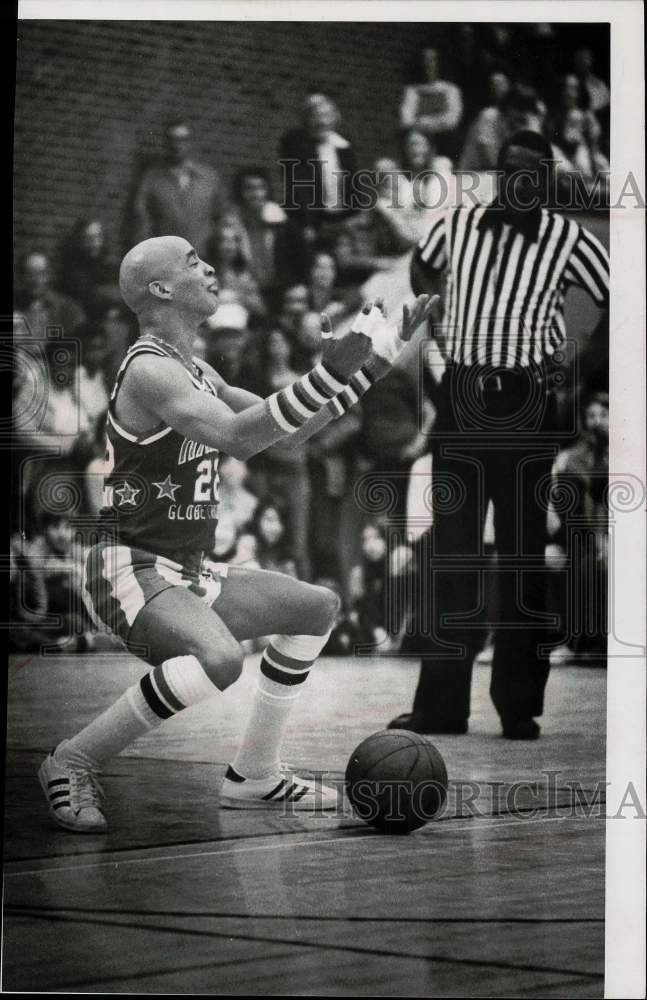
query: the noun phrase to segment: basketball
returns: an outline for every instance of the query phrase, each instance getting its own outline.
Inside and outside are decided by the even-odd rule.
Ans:
[[[373,734],[360,743],[351,755],[345,773],[347,794],[356,814],[367,823],[386,833],[393,834],[407,834],[423,826],[440,812],[446,800],[448,778],[445,762],[439,751],[425,736],[404,730],[385,730]]]

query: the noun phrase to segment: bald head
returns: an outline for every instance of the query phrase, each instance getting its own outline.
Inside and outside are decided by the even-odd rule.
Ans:
[[[172,281],[179,268],[185,264],[193,249],[186,239],[174,236],[164,236],[144,240],[131,249],[122,260],[119,275],[119,286],[121,294],[128,307],[136,313],[143,311],[147,306],[152,305],[151,283],[158,282],[162,283]]]

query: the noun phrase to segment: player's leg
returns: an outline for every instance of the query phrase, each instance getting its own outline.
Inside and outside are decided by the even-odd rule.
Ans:
[[[131,572],[130,586],[124,587],[123,574],[119,574],[115,591],[125,597],[121,608],[129,606],[125,596],[137,591],[140,601],[149,598],[147,603],[138,610],[128,636],[129,640],[146,649],[146,659],[156,665],[104,712],[73,737],[62,742],[41,766],[39,777],[53,817],[60,826],[79,832],[100,832],[106,828],[95,774],[113,757],[139,737],[182,709],[214,695],[238,678],[242,665],[242,650],[216,613],[185,587],[170,586],[158,577],[156,584],[145,572],[137,577]],[[161,588],[152,596],[144,591],[151,586]]]
[[[271,634],[309,634],[326,637],[335,619],[339,606],[339,597],[330,589],[306,583],[281,573],[270,571],[230,566],[214,607],[227,628],[238,641]]]
[[[326,643],[338,609],[338,598],[332,591],[300,582],[282,574],[231,567],[215,607],[236,639],[274,634],[261,659],[250,714],[238,753],[226,773],[220,803],[230,807],[284,806],[285,802],[296,803],[299,809],[336,808],[337,796],[334,790],[285,773],[280,764],[281,747],[292,709],[303,689],[313,663]]]

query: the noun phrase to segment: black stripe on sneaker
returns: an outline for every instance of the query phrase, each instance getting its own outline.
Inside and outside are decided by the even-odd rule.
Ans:
[[[56,802],[51,802],[53,809],[58,809],[67,807],[71,808],[71,803],[69,799],[65,799],[67,800]]]
[[[228,765],[225,775],[225,779],[238,783],[243,783],[245,780],[245,778],[235,771],[231,765]]]
[[[291,801],[295,802],[301,799],[307,794],[309,790],[308,786],[304,786],[293,796]]]
[[[140,679],[140,689],[147,703],[152,711],[160,718],[164,720],[170,718],[174,713],[160,699],[154,689],[148,674]]]
[[[280,800],[285,801],[290,801],[291,796],[293,792],[297,790],[299,786],[293,782],[285,791],[282,795],[279,796]]]
[[[263,796],[263,800],[270,800],[274,798],[283,788],[287,783],[286,779],[284,777],[270,792]]]
[[[163,671],[163,666],[160,664],[153,669],[153,677],[161,695],[171,708],[178,712],[186,708],[173,692],[169,686]]]
[[[282,685],[291,686],[302,683],[308,678],[309,670],[306,670],[301,673],[290,673],[278,669],[273,666],[263,657],[260,664],[261,673],[268,678]]]
[[[54,779],[48,782],[48,789],[58,785],[69,784],[69,778],[63,778],[59,779]]]
[[[69,787],[65,789],[60,789],[49,794],[50,801],[53,802],[69,795]]]

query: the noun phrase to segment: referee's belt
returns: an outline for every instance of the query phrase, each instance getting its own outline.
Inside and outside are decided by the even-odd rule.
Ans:
[[[480,392],[497,393],[517,390],[531,383],[540,386],[545,385],[545,379],[542,374],[537,368],[528,366],[494,371],[490,368],[481,369],[477,366],[467,366],[449,362],[447,366],[446,376],[464,378],[468,381]]]

